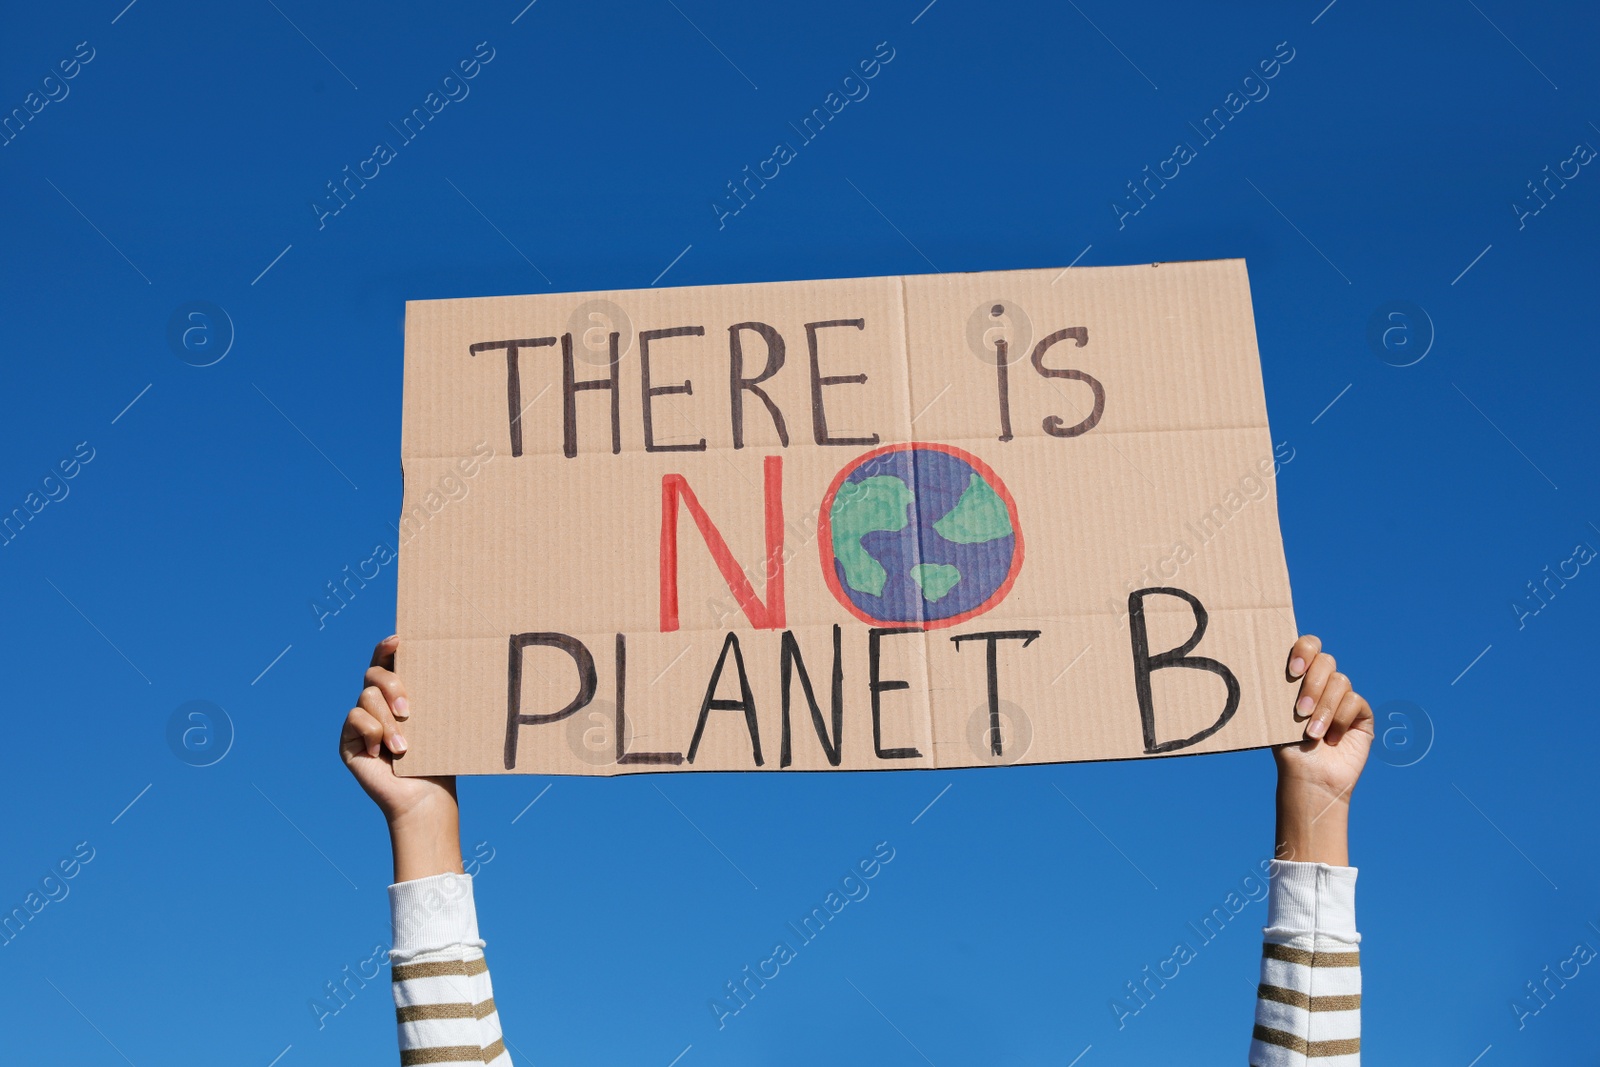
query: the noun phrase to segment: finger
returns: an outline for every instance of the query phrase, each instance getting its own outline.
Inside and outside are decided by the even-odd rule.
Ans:
[[[1321,643],[1319,638],[1313,635],[1301,635],[1291,648],[1287,668],[1288,676],[1291,680],[1300,678],[1321,650]]]
[[[1296,710],[1299,716],[1305,717],[1311,716],[1330,676],[1336,671],[1336,662],[1333,656],[1325,653],[1318,653],[1311,661],[1301,685],[1299,697],[1296,704]]]
[[[1308,737],[1319,738],[1325,735],[1341,702],[1351,691],[1351,684],[1347,676],[1339,672],[1334,672],[1329,678],[1318,701],[1311,720],[1308,724],[1306,732]]]
[[[399,732],[382,691],[373,685],[362,690],[358,705],[380,723],[385,746],[396,756],[401,755],[406,751],[406,741]]]
[[[370,665],[392,670],[395,650],[398,646],[399,640],[397,635],[390,635],[378,643],[375,647]]]
[[[1370,718],[1370,711],[1364,698],[1352,690],[1341,699],[1329,725],[1325,740],[1330,744],[1337,744],[1343,736],[1361,720],[1363,712]]]
[[[404,687],[398,678],[392,671],[380,666],[372,666],[366,672],[364,678],[364,686],[376,686],[383,693],[395,719],[402,722],[409,717],[409,707]]]
[[[377,756],[383,737],[383,726],[365,710],[358,707],[351,710],[347,716],[341,735],[341,753],[348,760],[364,749],[368,756]]]

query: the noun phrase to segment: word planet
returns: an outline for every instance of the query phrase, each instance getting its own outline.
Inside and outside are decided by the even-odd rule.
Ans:
[[[824,529],[819,539],[824,575],[833,594],[859,619],[877,625],[905,625],[935,628],[954,625],[994,607],[1007,594],[1020,569],[1023,553],[1014,500],[993,471],[975,456],[944,444],[893,445],[859,457],[840,472],[822,503]]]

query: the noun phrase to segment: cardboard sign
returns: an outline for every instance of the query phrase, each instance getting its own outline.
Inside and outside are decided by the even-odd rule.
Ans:
[[[412,697],[403,773],[614,774],[646,771],[896,769],[1078,761],[1211,752],[1283,743],[1299,736],[1283,661],[1296,635],[1273,477],[1293,451],[1270,440],[1244,262],[1234,261],[854,279],[410,302],[406,319],[398,669]]]

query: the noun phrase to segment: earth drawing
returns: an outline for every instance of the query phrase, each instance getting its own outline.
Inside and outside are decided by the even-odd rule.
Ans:
[[[1015,579],[1022,557],[1014,502],[992,471],[976,457],[945,445],[893,445],[862,456],[845,467],[823,504],[828,530],[821,547],[823,568],[835,595],[858,617],[882,625],[949,626],[997,605]]]

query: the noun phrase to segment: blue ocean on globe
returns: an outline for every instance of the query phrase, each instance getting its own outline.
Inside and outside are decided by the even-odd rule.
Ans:
[[[914,625],[953,618],[982,606],[1005,582],[1014,562],[1017,539],[1005,501],[971,463],[944,450],[915,447],[887,452],[860,461],[842,481],[830,506],[832,565],[844,595],[865,615],[885,623]]]

